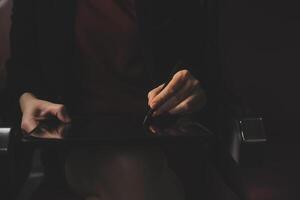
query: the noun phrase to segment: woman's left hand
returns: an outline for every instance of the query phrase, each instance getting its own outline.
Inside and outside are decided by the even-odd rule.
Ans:
[[[151,108],[155,110],[153,116],[157,116],[165,113],[174,114],[183,114],[195,112],[200,110],[206,103],[206,95],[201,85],[200,81],[195,78],[188,70],[181,70],[176,73],[166,87],[163,89],[164,84],[161,85],[155,88],[148,93],[148,104]]]

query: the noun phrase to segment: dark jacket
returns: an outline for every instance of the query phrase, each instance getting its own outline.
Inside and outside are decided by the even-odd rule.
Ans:
[[[74,31],[76,8],[76,0],[14,0],[11,36],[11,57],[7,64],[8,78],[8,90],[10,94],[12,104],[16,105],[21,94],[25,92],[31,92],[42,99],[66,104],[69,110],[74,106],[74,100],[80,80],[80,72],[78,71],[76,59],[78,55],[75,45]],[[216,0],[136,0],[138,23],[142,37],[144,54],[147,58],[147,64],[153,76],[153,86],[164,81],[174,64],[181,61],[184,66],[188,66],[194,76],[200,80],[208,95],[208,102],[203,117],[209,121],[216,121],[217,105],[220,101],[221,71],[217,56],[218,52],[216,45],[217,31],[216,17],[217,11],[212,3]]]
[[[8,79],[8,86],[14,100],[18,99],[23,92],[31,92],[40,98],[65,104],[70,107],[74,106],[74,100],[80,80],[80,73],[77,67],[77,50],[75,46],[74,25],[76,6],[76,0],[14,0],[14,5],[12,19],[11,42],[11,58],[7,63]],[[153,77],[153,86],[164,81],[174,64],[180,60],[184,66],[188,66],[192,72],[203,84],[207,91],[210,102],[214,99],[220,79],[220,72],[212,55],[212,45],[215,41],[211,38],[215,35],[210,28],[209,10],[205,1],[199,0],[136,0],[138,24],[143,41],[143,50]]]

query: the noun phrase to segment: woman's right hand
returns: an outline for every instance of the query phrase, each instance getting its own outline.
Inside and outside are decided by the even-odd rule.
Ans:
[[[53,103],[46,101],[38,99],[32,94],[30,93],[24,93],[20,98],[20,105],[22,113],[23,113],[22,118],[21,127],[25,132],[30,133],[33,129],[37,127],[39,121],[44,120],[52,116],[57,117],[57,120],[58,119],[64,123],[69,123],[71,120],[67,113],[65,108],[64,105],[60,104]]]

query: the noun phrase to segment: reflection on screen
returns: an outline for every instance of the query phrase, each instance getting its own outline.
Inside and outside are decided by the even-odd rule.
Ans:
[[[173,137],[184,136],[182,137],[201,136],[212,135],[211,131],[200,123],[187,117],[179,117],[157,118],[151,121],[151,122],[147,127],[143,126],[139,118],[129,117],[125,118],[121,117],[97,117],[89,118],[83,117],[76,118],[69,124],[62,123],[56,120],[41,121],[37,127],[29,135],[30,137],[42,139],[59,140],[71,138],[82,139],[94,139],[92,138],[101,139],[140,138],[151,137]]]

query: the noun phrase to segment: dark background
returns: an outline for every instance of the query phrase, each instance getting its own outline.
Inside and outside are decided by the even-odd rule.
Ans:
[[[298,190],[300,187],[300,155],[299,135],[300,113],[300,37],[300,3],[296,0],[227,0],[221,3],[221,30],[223,49],[222,63],[226,66],[227,78],[231,80],[232,86],[235,92],[243,98],[255,112],[261,114],[265,120],[265,125],[269,141],[266,150],[265,162],[262,169],[257,169],[253,171],[244,172],[249,184],[250,196],[254,199],[261,200],[274,199],[300,199],[300,195]]]
[[[222,62],[226,68],[227,79],[231,81],[231,88],[244,99],[255,112],[261,114],[265,120],[265,125],[269,141],[266,149],[265,162],[261,168],[247,170],[243,172],[248,183],[251,199],[260,200],[284,200],[300,199],[298,188],[300,188],[300,159],[299,130],[300,120],[299,116],[300,112],[300,68],[300,4],[298,0],[220,0],[221,14],[220,34],[223,51]],[[9,23],[8,11],[1,9],[0,33],[1,39],[0,63],[3,63],[8,51],[2,49],[7,43],[7,35]]]

